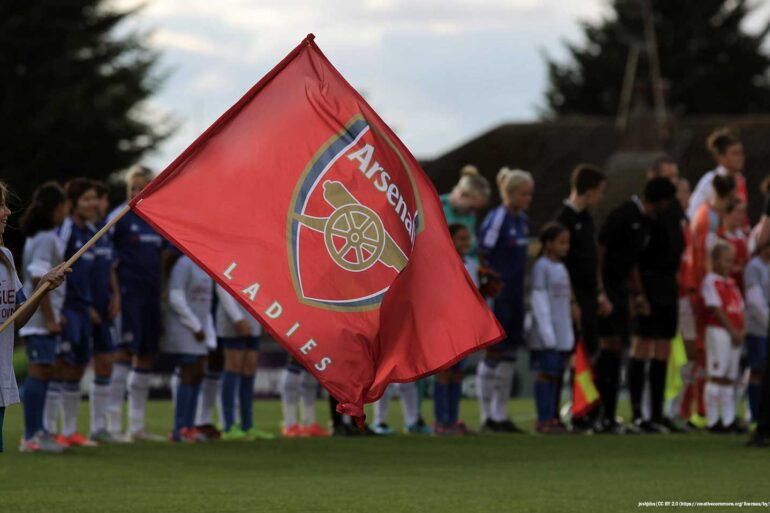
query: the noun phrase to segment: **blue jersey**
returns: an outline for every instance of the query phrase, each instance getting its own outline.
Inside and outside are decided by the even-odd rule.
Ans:
[[[72,272],[66,277],[66,288],[64,305],[72,307],[93,307],[93,299],[91,285],[93,279],[95,258],[93,246],[83,254],[72,266]],[[86,224],[81,228],[69,216],[58,230],[58,234],[65,246],[64,259],[68,260],[72,256],[95,235],[92,225]]]
[[[91,289],[92,293],[94,307],[101,314],[106,312],[112,297],[112,292],[110,280],[112,265],[113,267],[113,249],[109,234],[100,238],[94,245],[92,249],[94,253],[94,269]],[[103,227],[105,223],[101,221],[93,228],[96,232]]]
[[[111,231],[111,237],[115,255],[119,283],[122,291],[130,293],[132,299],[142,302],[156,303],[160,301],[161,269],[161,253],[165,245],[164,239],[150,226],[131,210],[116,223]],[[110,214],[109,218],[113,217],[124,208],[125,204],[118,207]]]
[[[515,215],[510,213],[504,206],[500,205],[489,213],[483,221],[480,229],[479,246],[479,252],[484,258],[487,266],[500,274],[501,279],[505,286],[501,292],[500,299],[523,301],[523,289],[529,239],[529,223],[528,216],[522,212]]]

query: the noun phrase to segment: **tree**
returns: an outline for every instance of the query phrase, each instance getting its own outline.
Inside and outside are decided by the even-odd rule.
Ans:
[[[770,23],[756,35],[743,31],[742,24],[758,5],[742,0],[650,0],[662,78],[667,85],[666,106],[678,115],[713,114],[734,114],[770,112],[770,56],[763,52],[762,46],[770,31]],[[551,117],[575,115],[617,115],[626,66],[632,47],[642,48],[636,76],[651,85],[648,71],[649,59],[644,51],[645,47],[642,0],[611,0],[611,15],[595,24],[582,23],[585,44],[566,44],[569,56],[567,63],[559,63],[547,57],[549,83],[545,96],[545,115]]]
[[[0,121],[3,125],[0,147],[0,176],[26,202],[33,188],[47,179],[63,181],[72,176],[104,178],[114,171],[128,167],[170,134],[171,128],[168,118],[161,115],[152,120],[146,111],[145,101],[160,87],[163,77],[156,71],[158,55],[146,46],[147,33],[123,31],[123,35],[116,35],[116,28],[137,11],[116,11],[104,0],[9,0],[0,3]]]

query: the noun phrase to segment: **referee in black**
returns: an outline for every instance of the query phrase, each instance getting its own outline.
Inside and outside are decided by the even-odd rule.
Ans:
[[[598,167],[588,164],[579,164],[571,173],[571,188],[570,195],[555,214],[554,219],[570,231],[570,250],[564,261],[568,271],[574,295],[581,312],[581,324],[575,326],[576,338],[582,336],[590,355],[594,355],[598,347],[598,321],[599,299],[598,267],[595,228],[590,209],[602,200],[606,186],[606,176]],[[573,425],[578,428],[590,428],[592,423],[591,414],[581,418],[573,418]]]

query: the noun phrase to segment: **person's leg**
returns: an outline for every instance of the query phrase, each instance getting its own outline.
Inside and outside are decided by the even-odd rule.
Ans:
[[[596,373],[596,384],[603,401],[603,409],[602,414],[605,422],[615,423],[618,394],[620,382],[621,352],[622,345],[619,338],[615,337],[607,337],[600,340],[600,349],[595,363]]]
[[[141,305],[139,326],[135,326],[135,336],[134,343],[135,354],[132,361],[132,369],[128,377],[129,433],[141,439],[160,440],[160,438],[146,432],[145,421],[146,404],[149,396],[152,371],[159,348],[160,320],[160,305],[152,303]]]
[[[400,397],[404,419],[404,422],[407,428],[413,427],[417,425],[419,419],[418,392],[417,384],[413,382],[411,383],[401,383],[397,384],[398,390]]]
[[[186,408],[186,417],[184,423],[186,428],[193,431],[195,427],[196,412],[198,403],[198,398],[204,377],[205,369],[205,357],[200,357],[185,367],[181,377],[183,381],[191,387],[191,393]]]
[[[247,349],[244,352],[240,376],[240,386],[239,390],[241,422],[243,431],[250,431],[253,427],[253,411],[254,389],[258,360],[258,352],[254,349]]]
[[[196,426],[204,427],[211,431],[214,426],[214,412],[217,406],[218,401],[221,396],[221,380],[224,363],[224,356],[221,350],[210,350],[206,360],[204,375],[201,387],[197,409]]]
[[[90,436],[102,435],[106,432],[107,426],[106,422],[110,407],[111,378],[113,366],[113,354],[109,352],[94,354],[93,365],[94,375],[90,389],[90,413],[91,417],[90,430]]]
[[[59,359],[53,364],[52,377],[48,384],[45,399],[43,411],[43,427],[46,432],[51,434],[55,434],[59,433],[59,421],[62,405],[61,401],[62,391],[62,366],[64,363]]]
[[[81,399],[80,381],[84,371],[84,366],[72,364],[71,362],[66,362],[62,369],[62,394],[61,398],[62,410],[62,427],[61,434],[66,438],[74,437],[77,433],[77,421]]]
[[[650,363],[649,374],[650,389],[651,409],[651,420],[655,423],[660,423],[664,421],[663,409],[665,400],[666,378],[671,345],[671,340],[662,338],[655,341],[653,351],[653,358]]]
[[[486,426],[489,423],[494,423],[492,416],[492,401],[495,389],[500,386],[498,377],[496,373],[496,368],[499,363],[499,359],[487,351],[483,357],[479,360],[476,373],[476,389],[479,402],[479,406],[482,426]]]
[[[633,337],[627,369],[627,382],[631,405],[633,422],[642,422],[642,400],[646,377],[646,370],[647,362],[652,354],[653,341],[651,339],[639,337]]]
[[[766,338],[752,335],[748,335],[746,339],[747,359],[747,363],[750,369],[749,383],[747,391],[752,420],[757,421],[759,414],[759,405],[761,393],[761,386],[764,367],[766,347]]]
[[[314,376],[310,373],[303,369],[300,375],[300,394],[301,398],[300,403],[300,422],[303,427],[307,427],[316,424],[316,419],[315,408],[318,384]]]
[[[434,387],[434,416],[437,429],[442,429],[449,426],[449,400],[448,393],[451,371],[445,370],[436,375]]]
[[[301,377],[301,373],[305,371],[295,362],[292,360],[282,372],[280,386],[283,417],[283,433],[288,435],[290,430],[297,428],[297,407],[300,399]]]
[[[492,413],[493,419],[497,422],[506,422],[510,421],[507,409],[511,396],[514,379],[515,363],[515,359],[504,359],[499,362],[496,369],[496,373],[498,377],[498,385],[494,391],[492,403]]]
[[[110,382],[109,408],[108,415],[108,430],[113,435],[118,435],[122,432],[123,406],[126,398],[128,377],[131,367],[131,353],[125,348],[117,350],[114,356],[113,370]]]
[[[43,414],[48,383],[52,375],[52,365],[45,363],[30,363],[29,365],[27,378],[24,383],[24,415],[25,431],[24,436],[26,440],[33,438],[37,433],[43,430]]]
[[[394,385],[389,385],[385,390],[381,397],[373,404],[374,414],[374,429],[376,430],[383,426],[388,425],[388,421],[390,405],[392,390],[394,389]]]
[[[220,339],[219,343],[223,345],[224,349],[224,369],[222,381],[222,397],[223,427],[225,432],[229,432],[235,424],[235,398],[239,389],[244,357],[244,350],[234,346],[230,339]]]
[[[462,394],[462,385],[464,377],[461,363],[450,369],[449,382],[447,392],[447,420],[449,424],[453,426],[458,424],[460,421],[460,405]]]

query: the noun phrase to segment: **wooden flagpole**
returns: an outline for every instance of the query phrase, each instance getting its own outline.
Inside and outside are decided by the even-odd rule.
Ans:
[[[123,217],[131,210],[129,204],[125,204],[127,205],[119,212],[71,257],[67,261],[64,268],[68,269],[89,249],[102,237]],[[30,298],[15,311],[0,327],[0,334],[9,326],[33,303],[33,301],[47,292],[50,286],[49,282],[43,282],[35,291]]]

